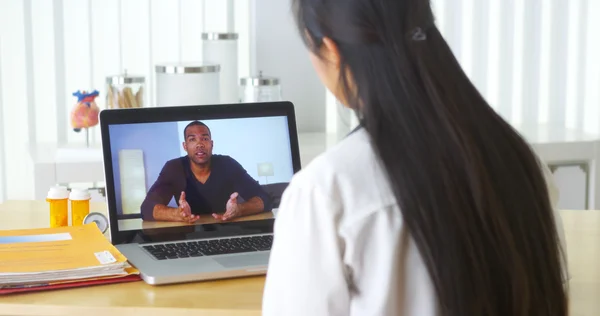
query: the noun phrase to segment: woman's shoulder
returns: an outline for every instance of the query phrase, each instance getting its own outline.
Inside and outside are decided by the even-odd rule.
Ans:
[[[308,172],[323,171],[320,169],[329,169],[342,170],[352,166],[350,166],[352,162],[358,162],[362,159],[371,159],[369,152],[372,152],[372,148],[367,134],[363,128],[347,136],[334,145],[315,157],[304,170],[308,170]]]
[[[363,207],[372,209],[385,204],[396,203],[387,180],[371,144],[367,133],[363,129],[355,132],[345,138],[337,144],[316,157],[303,169],[295,175],[291,184],[302,187],[313,187],[340,203],[350,205],[355,209]]]

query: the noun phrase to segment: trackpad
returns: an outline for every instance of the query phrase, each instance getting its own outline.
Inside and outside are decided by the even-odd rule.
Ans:
[[[265,252],[261,253],[253,253],[238,255],[234,255],[225,257],[215,258],[213,260],[227,268],[235,268],[251,266],[266,266],[268,262],[269,256],[269,252]]]

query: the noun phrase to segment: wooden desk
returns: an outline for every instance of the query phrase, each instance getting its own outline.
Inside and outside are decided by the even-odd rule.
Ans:
[[[83,315],[87,316],[126,315],[138,315],[142,316],[167,315],[180,316],[184,315],[221,316],[230,315],[234,316],[261,315],[262,295],[264,284],[264,276],[163,286],[151,286],[141,281],[137,282],[44,292],[19,294],[0,297],[0,315]],[[0,229],[48,228],[49,219],[47,203],[42,201],[8,201],[0,205]],[[107,214],[105,203],[91,203],[91,211]]]
[[[125,284],[106,285],[93,287],[14,295],[0,297],[0,315],[83,315],[88,316],[103,315],[138,315],[142,316],[165,315],[201,315],[206,316],[219,315],[260,315],[264,277],[254,277],[236,279],[154,287],[141,282]],[[567,240],[570,274],[571,316],[589,316],[600,315],[600,227],[600,211],[561,211]],[[0,205],[0,229],[10,229],[36,227],[46,227],[48,222],[47,207],[45,202],[25,201],[9,201]],[[94,203],[91,208],[95,211],[102,211],[105,206],[101,203]]]
[[[172,316],[234,316],[261,315],[261,305],[264,277],[253,277],[219,281],[155,287],[146,284],[142,281],[137,282],[112,285],[104,285],[84,288],[60,290],[49,292],[28,293],[0,297],[0,315],[38,315],[133,316]]]
[[[600,211],[561,211],[566,238],[568,255],[569,269],[571,277],[570,286],[570,294],[571,316],[593,316],[600,315]]]

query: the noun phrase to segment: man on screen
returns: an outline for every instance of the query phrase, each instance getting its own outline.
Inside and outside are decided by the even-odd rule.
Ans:
[[[198,220],[200,214],[211,214],[216,220],[225,221],[238,217],[255,214],[265,211],[271,211],[271,202],[268,196],[257,181],[253,179],[239,163],[229,156],[212,154],[213,146],[210,129],[203,122],[193,121],[185,127],[183,147],[187,155],[166,162],[157,179],[150,189],[141,207],[142,218],[146,220],[167,221],[194,222]],[[177,201],[178,208],[167,206],[172,197]],[[242,203],[238,202],[239,198],[244,199]]]

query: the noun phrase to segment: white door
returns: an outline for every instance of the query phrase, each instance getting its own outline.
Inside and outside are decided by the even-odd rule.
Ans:
[[[141,205],[146,195],[146,189],[144,157],[142,150],[119,150],[119,165],[121,189],[122,215],[139,214]]]

